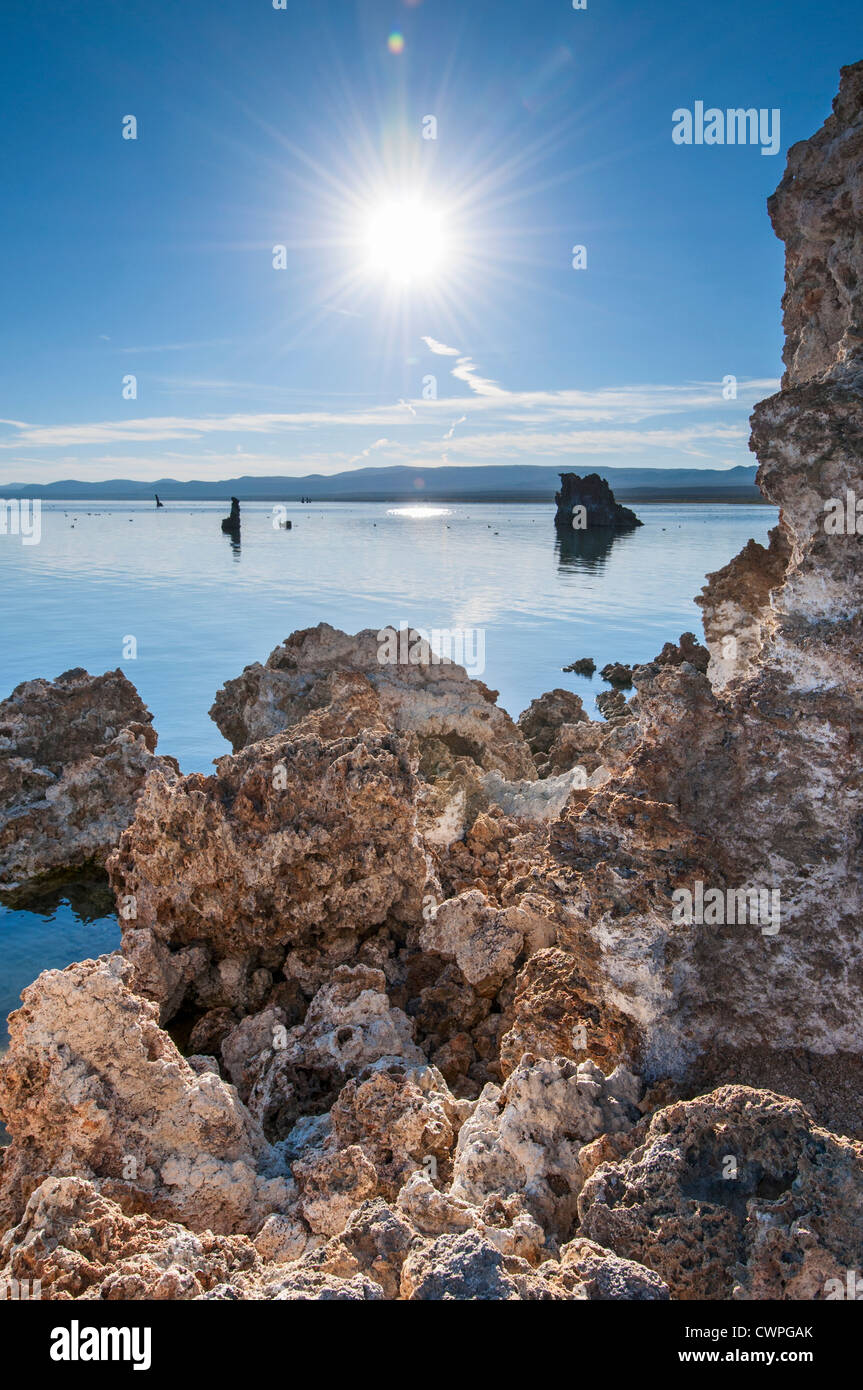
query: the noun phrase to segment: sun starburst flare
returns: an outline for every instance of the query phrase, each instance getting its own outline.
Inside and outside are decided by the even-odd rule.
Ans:
[[[365,238],[369,270],[406,286],[419,279],[428,280],[441,268],[447,248],[443,214],[419,198],[409,196],[389,199],[374,209],[368,217]]]

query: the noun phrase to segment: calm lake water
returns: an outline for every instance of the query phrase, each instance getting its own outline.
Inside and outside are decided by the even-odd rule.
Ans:
[[[220,684],[269,652],[294,630],[326,621],[349,632],[404,622],[426,629],[482,629],[485,651],[484,679],[514,718],[541,692],[560,686],[581,694],[589,714],[606,683],[562,673],[561,668],[581,656],[635,663],[648,660],[685,629],[703,635],[695,599],[707,573],[727,563],[751,537],[763,543],[778,515],[768,506],[640,504],[641,529],[598,546],[590,533],[557,538],[550,505],[401,506],[381,504],[288,505],[292,530],[275,529],[271,504],[243,504],[240,545],[220,531],[225,504],[130,504],[90,502],[43,505],[41,543],[26,547],[16,536],[0,535],[0,590],[3,596],[0,699],[21,681],[81,666],[94,673],[121,666],[153,712],[161,752],[176,756],[185,771],[208,771],[212,760],[230,749],[206,713]],[[0,908],[0,1029],[19,992],[41,969],[114,948],[120,934],[106,904],[72,889],[29,913]],[[126,660],[129,638],[135,638],[137,656]]]

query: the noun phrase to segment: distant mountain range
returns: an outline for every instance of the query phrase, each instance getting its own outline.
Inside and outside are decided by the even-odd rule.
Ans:
[[[163,501],[224,500],[234,495],[241,501],[298,501],[301,497],[316,501],[358,502],[362,501],[399,502],[421,498],[455,502],[502,501],[551,502],[559,485],[560,467],[513,465],[413,468],[401,466],[362,469],[330,475],[313,474],[302,477],[248,476],[214,482],[161,479],[147,482],[117,479],[93,483],[67,480],[42,485],[21,483],[0,486],[1,497],[83,500],[148,500],[157,492]],[[608,481],[618,501],[692,500],[763,501],[755,484],[756,466],[740,466],[722,470],[586,467],[566,471],[597,473]]]

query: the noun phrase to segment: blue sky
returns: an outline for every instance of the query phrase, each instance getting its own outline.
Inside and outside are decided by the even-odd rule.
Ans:
[[[97,0],[48,6],[5,0],[0,68],[3,210],[0,231],[4,348],[0,411],[0,482],[326,472],[361,466],[508,463],[724,467],[749,462],[747,418],[754,402],[774,389],[781,369],[782,248],[770,229],[764,202],[781,177],[789,145],[813,132],[828,115],[840,67],[863,56],[860,0],[835,0],[828,10],[793,0],[733,0],[723,5],[596,0],[575,12],[569,0],[288,1],[284,11],[267,0]],[[405,198],[441,225],[437,266],[406,284],[369,265],[367,226]],[[675,146],[672,111],[695,104],[781,110],[781,148],[774,157],[753,146]],[[719,384],[728,373],[738,378],[737,400],[723,400]],[[138,140],[122,139],[123,116],[137,117]],[[587,246],[587,269],[572,269],[573,245]],[[437,140],[422,139],[425,116],[437,118]],[[137,399],[123,399],[123,379],[136,377]],[[285,245],[285,269],[273,269],[273,246]]]

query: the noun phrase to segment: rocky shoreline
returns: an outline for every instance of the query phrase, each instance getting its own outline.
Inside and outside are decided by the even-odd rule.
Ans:
[[[635,696],[616,691],[604,721],[590,721],[571,691],[548,691],[513,722],[487,687],[448,661],[382,662],[375,632],[348,635],[324,624],[295,634],[217,693],[211,714],[233,747],[210,776],[182,775],[173,759],[158,756],[151,717],[122,672],[28,681],[0,705],[0,889],[17,892],[41,876],[91,864],[107,867],[123,933],[121,952],[44,973],[24,992],[0,1069],[0,1112],[11,1140],[0,1152],[0,1279],[40,1280],[43,1299],[533,1300],[821,1299],[859,1263],[863,1239],[863,1047],[860,873],[861,551],[859,534],[828,534],[822,522],[828,499],[863,490],[863,243],[863,63],[844,69],[832,116],[812,139],[794,147],[769,213],[786,247],[785,374],[780,392],[755,409],[752,440],[762,495],[782,509],[768,549],[751,543],[701,593],[706,649],[687,634],[630,676]]]

